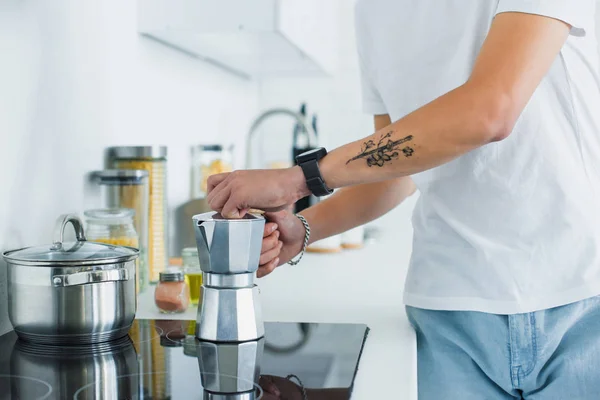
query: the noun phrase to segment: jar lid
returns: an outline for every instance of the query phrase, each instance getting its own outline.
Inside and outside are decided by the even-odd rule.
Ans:
[[[91,178],[100,185],[141,185],[147,182],[149,175],[148,171],[144,170],[111,169],[106,170],[96,171],[91,172]]]
[[[105,222],[110,222],[117,223],[132,220],[135,213],[134,209],[122,208],[108,208],[104,209],[98,209],[88,210],[84,211],[84,216],[89,220],[99,220]]]
[[[173,268],[170,268],[165,271],[159,273],[159,278],[160,282],[176,282],[183,281],[184,279],[184,274],[181,270]]]
[[[117,147],[109,147],[107,150],[109,158],[114,159],[166,159],[167,155],[167,146],[119,146]]]
[[[50,245],[31,247],[4,252],[3,257],[8,261],[13,263],[34,266],[67,266],[100,265],[125,262],[136,259],[139,253],[138,249],[122,246],[116,246],[100,243],[87,242],[85,238],[82,225],[80,219],[74,215],[61,215],[57,221],[54,243]],[[72,223],[76,232],[77,242],[63,242],[64,228],[68,223]]]
[[[196,150],[207,151],[223,151],[223,146],[220,144],[206,144],[202,145],[196,145],[195,148]]]

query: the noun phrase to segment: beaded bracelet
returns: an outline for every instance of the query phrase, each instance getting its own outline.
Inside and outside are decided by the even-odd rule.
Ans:
[[[310,234],[310,227],[305,217],[299,214],[295,214],[297,218],[301,221],[305,229],[305,236],[303,246],[301,251],[297,260],[292,260],[288,261],[289,266],[290,265],[298,265],[301,260],[305,252],[309,242]]]

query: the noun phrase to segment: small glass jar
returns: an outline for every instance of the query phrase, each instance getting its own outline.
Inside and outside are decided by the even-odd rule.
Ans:
[[[108,208],[106,209],[97,209],[84,211],[84,215],[87,223],[86,235],[88,240],[96,242],[100,242],[115,245],[126,246],[138,248],[138,236],[133,223],[134,210],[123,208]]]
[[[109,244],[117,246],[127,246],[139,249],[139,239],[133,223],[134,210],[123,208],[108,208],[106,209],[100,209],[88,210],[84,212],[87,225],[86,236],[89,241]],[[140,276],[139,269],[139,258],[136,262],[136,293],[139,293],[141,286],[139,280]]]
[[[185,275],[185,279],[189,287],[191,304],[198,305],[202,282],[202,271],[200,268],[200,264],[198,256],[198,251],[196,247],[189,247],[182,250],[183,267]]]
[[[159,281],[155,290],[155,303],[161,312],[169,314],[185,312],[189,305],[189,288],[185,280],[183,271],[179,269],[170,268],[167,270],[159,273]]]

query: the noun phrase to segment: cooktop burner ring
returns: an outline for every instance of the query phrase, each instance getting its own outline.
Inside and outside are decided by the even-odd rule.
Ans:
[[[27,341],[41,344],[58,346],[61,345],[93,345],[115,340],[127,336],[131,327],[129,326],[99,333],[73,334],[66,334],[58,335],[54,334],[50,335],[46,334],[38,334],[29,332],[25,332],[15,329],[15,331],[19,337]]]
[[[101,354],[108,352],[113,352],[121,350],[133,345],[132,341],[128,335],[124,337],[106,342],[88,345],[83,345],[77,344],[68,346],[62,345],[56,345],[33,343],[22,339],[18,339],[15,344],[15,348],[25,353],[47,357],[54,357],[59,356],[67,358]]]
[[[160,337],[164,334],[164,330],[158,326],[154,326],[154,329],[152,333],[147,339],[134,341],[138,344],[151,342],[155,340],[160,340]]]
[[[124,378],[139,376],[139,377],[151,375],[164,375],[168,374],[168,371],[160,371],[156,372],[150,372],[135,374],[127,374],[118,376],[114,379],[118,380]],[[94,381],[83,386],[76,391],[73,396],[73,400],[79,400],[79,396],[89,388],[94,386],[98,381]],[[264,393],[262,388],[256,383],[252,382],[254,387],[258,391],[257,396],[254,400],[258,400],[262,399]],[[224,378],[229,378],[240,379],[237,377],[225,374],[220,374],[219,377]],[[203,387],[202,390],[208,393],[213,393],[206,391]],[[204,375],[217,375],[208,373]]]
[[[26,376],[18,375],[0,374],[0,380],[4,378],[5,379],[14,379],[12,378],[22,379],[38,383],[44,385],[47,389],[48,390],[45,394],[40,397],[38,397],[34,400],[43,400],[48,399],[51,394],[53,393],[53,389],[51,385],[47,382],[43,380],[37,378]]]
[[[184,340],[186,335],[185,335],[181,338],[174,339],[169,336],[171,333],[178,332],[178,331],[174,329],[166,333],[166,334],[164,337],[171,342],[182,346],[183,344],[183,340]]]

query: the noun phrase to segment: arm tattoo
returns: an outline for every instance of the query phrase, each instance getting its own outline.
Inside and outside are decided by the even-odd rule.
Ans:
[[[398,158],[401,152],[405,157],[410,157],[413,155],[414,151],[413,147],[408,146],[402,147],[401,145],[412,140],[414,136],[410,135],[395,141],[391,139],[392,132],[389,132],[381,137],[377,144],[373,140],[369,140],[363,143],[360,154],[348,160],[346,164],[359,159],[366,159],[367,164],[369,167],[376,166],[381,167],[386,163]]]

